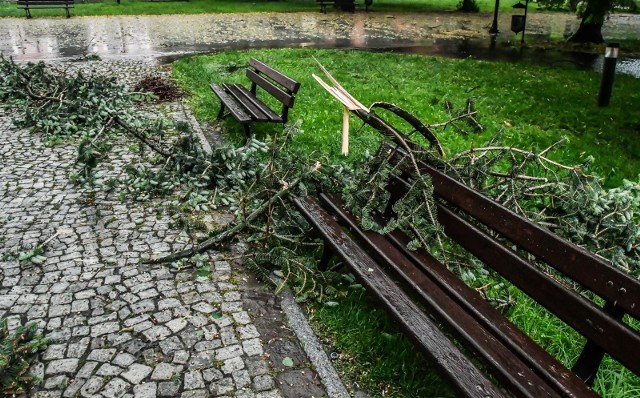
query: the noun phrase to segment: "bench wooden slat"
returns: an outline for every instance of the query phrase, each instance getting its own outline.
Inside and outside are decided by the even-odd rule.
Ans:
[[[419,166],[422,172],[430,176],[436,193],[455,206],[463,210],[489,227],[507,237],[513,242],[532,254],[540,258],[559,271],[607,301],[622,309],[636,319],[640,320],[640,282],[620,271],[583,249],[562,239],[532,222],[499,205],[483,195],[452,178],[424,162],[420,162]]]
[[[251,81],[259,86],[270,94],[279,101],[285,106],[289,108],[293,107],[294,101],[294,97],[278,87],[269,81],[252,70],[248,68],[246,74]]]
[[[640,373],[640,336],[621,322],[607,314],[594,304],[573,291],[566,288],[523,259],[510,249],[498,243],[486,234],[464,220],[441,204],[438,204],[438,218],[446,234],[500,274],[585,337],[595,342],[625,366],[636,373]]]
[[[21,9],[63,9],[67,7],[56,6],[54,5],[46,5],[38,6],[30,5],[28,6],[19,6],[16,8]],[[71,8],[75,8],[73,7],[68,7]]]
[[[15,4],[22,6],[27,6],[31,7],[51,5],[52,6],[63,6],[73,8],[74,4],[74,0],[18,0]]]
[[[249,62],[250,65],[257,70],[263,73],[276,82],[283,86],[292,93],[297,93],[300,87],[300,83],[281,73],[260,61],[252,57]]]
[[[348,236],[344,233],[336,221],[311,198],[294,198],[294,203],[313,225],[336,254],[349,264],[361,283],[390,309],[391,315],[400,323],[411,338],[419,342],[420,346],[428,348],[423,352],[436,362],[457,392],[466,396],[482,398],[489,396],[496,398],[509,396],[486,378],[460,351],[417,306],[404,295],[398,286],[386,279],[371,258]]]
[[[241,123],[248,123],[252,121],[251,116],[246,113],[242,108],[240,108],[230,95],[225,91],[223,87],[217,84],[211,84],[210,87],[212,90],[220,99],[237,120]]]
[[[228,93],[240,103],[244,108],[252,117],[253,120],[262,121],[268,121],[272,119],[265,113],[261,107],[256,106],[255,101],[251,99],[251,93],[242,86],[238,84],[223,84],[224,89]]]
[[[467,346],[472,348],[492,369],[495,376],[506,386],[519,397],[561,397],[560,393],[555,390],[557,386],[553,379],[543,380],[542,376],[532,370],[526,356],[520,357],[512,355],[511,344],[506,345],[492,334],[492,329],[487,329],[476,319],[456,300],[452,300],[450,289],[440,284],[441,280],[428,272],[424,272],[414,262],[408,261],[403,252],[384,237],[372,231],[363,231],[354,216],[345,209],[342,200],[321,193],[322,202],[332,214],[337,215],[339,220],[356,236],[367,251],[376,261],[394,270],[415,293],[420,296],[421,302],[429,308],[430,313],[437,317],[439,321],[449,326],[457,336],[467,342]],[[575,394],[576,390],[584,397],[597,397],[595,393],[589,391],[580,380],[577,380],[578,388],[563,388],[564,392]],[[446,268],[431,256],[431,267]],[[465,286],[466,290],[476,295],[478,300],[484,302],[477,292]],[[550,361],[547,365],[564,367],[556,360]]]
[[[568,396],[585,397],[599,397],[582,380],[508,320],[488,302],[467,285],[452,272],[426,252],[422,250],[413,251],[406,249],[411,239],[399,230],[390,232],[387,236],[404,254],[416,264],[420,264],[423,271],[439,282],[441,287],[450,291],[450,296],[459,303],[485,327],[504,343],[516,354],[524,360],[529,359],[529,363],[539,375],[543,376],[548,382],[555,385],[557,390]],[[378,217],[379,222],[384,221]]]

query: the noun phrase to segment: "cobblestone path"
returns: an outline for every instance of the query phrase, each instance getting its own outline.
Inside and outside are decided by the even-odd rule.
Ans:
[[[46,147],[38,136],[12,126],[10,111],[0,110],[0,254],[16,253],[32,247],[57,234],[47,245],[44,265],[25,265],[4,256],[0,262],[0,317],[7,316],[11,327],[35,320],[51,344],[31,369],[43,382],[27,395],[41,398],[76,397],[173,397],[194,398],[214,396],[273,398],[282,396],[275,384],[259,332],[244,305],[238,272],[218,253],[211,253],[211,274],[209,278],[199,278],[192,272],[159,265],[148,266],[140,263],[140,257],[183,249],[187,241],[186,233],[170,228],[170,218],[153,205],[120,201],[115,194],[98,193],[89,195],[71,183],[68,178],[75,159],[75,145],[68,144]],[[143,63],[131,63],[127,68],[139,74],[154,67]],[[122,172],[118,158],[111,160],[111,174]],[[120,150],[120,157],[128,157],[126,147]],[[123,65],[115,65],[122,75]]]

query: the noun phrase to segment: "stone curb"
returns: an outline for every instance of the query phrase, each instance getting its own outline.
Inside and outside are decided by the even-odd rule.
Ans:
[[[302,310],[294,298],[290,290],[286,289],[281,295],[282,302],[281,307],[287,317],[289,325],[297,337],[319,376],[330,398],[348,398],[350,396],[341,380],[322,347],[317,337],[311,328]]]

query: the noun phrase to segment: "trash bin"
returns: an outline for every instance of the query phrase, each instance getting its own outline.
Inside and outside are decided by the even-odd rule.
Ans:
[[[525,26],[525,16],[523,15],[512,15],[511,24],[511,29],[515,34],[519,33],[523,31]]]

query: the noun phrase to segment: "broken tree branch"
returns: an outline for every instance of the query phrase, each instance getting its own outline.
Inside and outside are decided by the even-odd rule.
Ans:
[[[258,207],[241,222],[205,241],[191,248],[180,251],[161,258],[151,259],[147,262],[153,264],[171,262],[203,252],[214,246],[230,239],[243,230],[253,221],[259,216],[263,214],[273,203],[281,197],[289,193],[290,189],[298,184],[302,178],[298,178],[292,182],[284,185],[282,189],[276,193]]]
[[[120,119],[118,115],[111,113],[111,117],[116,123],[122,127],[128,132],[156,152],[166,158],[171,157],[171,154],[165,151],[157,146],[143,135],[139,133],[132,128],[126,123]]]

